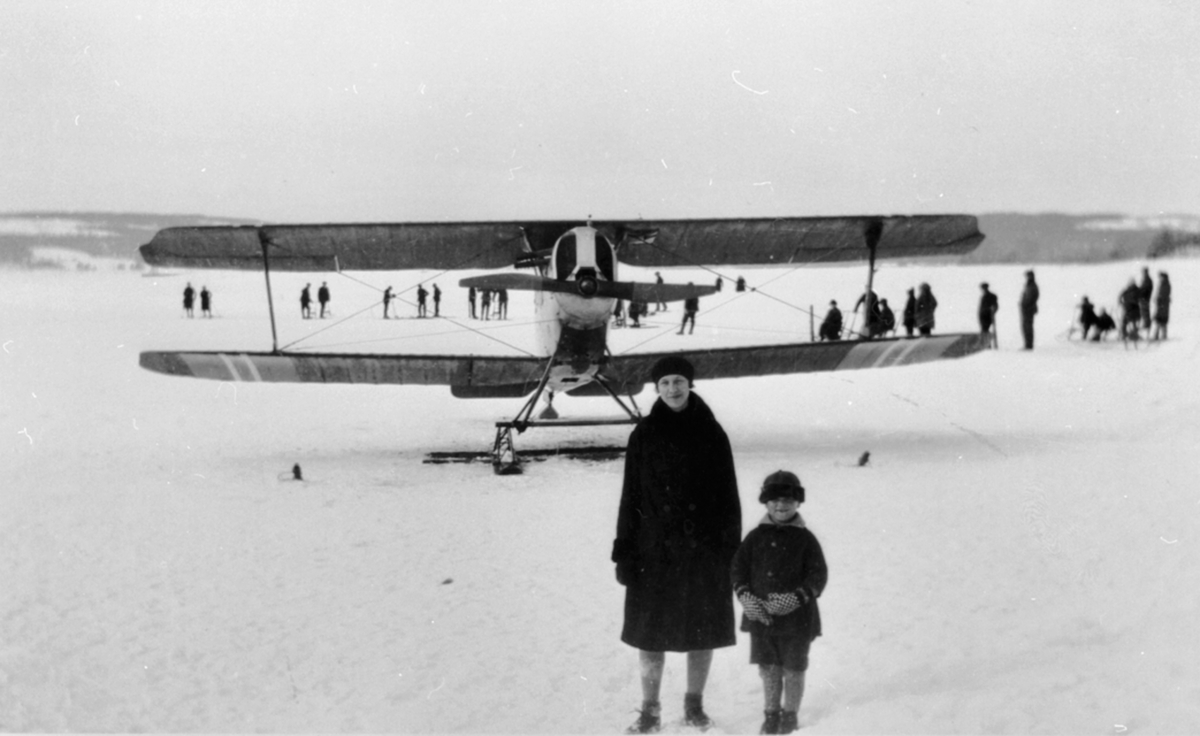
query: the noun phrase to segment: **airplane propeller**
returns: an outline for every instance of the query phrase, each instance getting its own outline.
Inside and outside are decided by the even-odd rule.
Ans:
[[[681,301],[689,298],[709,295],[716,292],[716,286],[687,284],[666,284],[604,281],[588,273],[581,274],[576,280],[566,281],[531,274],[503,273],[466,278],[459,281],[460,287],[537,291],[571,294],[588,298],[610,298],[641,302],[660,302]]]

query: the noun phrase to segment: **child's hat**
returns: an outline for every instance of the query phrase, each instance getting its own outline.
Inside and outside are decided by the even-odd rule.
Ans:
[[[805,500],[805,490],[798,477],[794,473],[783,470],[778,470],[767,476],[762,485],[759,499],[759,503],[765,503],[770,500],[784,497],[797,499],[802,504]]]

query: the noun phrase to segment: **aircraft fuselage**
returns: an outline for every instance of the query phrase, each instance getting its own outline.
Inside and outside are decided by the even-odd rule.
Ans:
[[[608,326],[616,301],[612,298],[540,291],[535,295],[535,311],[539,329],[539,347],[542,353],[553,360],[547,387],[554,392],[567,392],[591,382],[605,359]],[[556,241],[545,275],[553,279],[578,283],[582,292],[588,292],[588,280],[615,281],[617,262],[612,244],[591,226],[579,226],[565,233]]]

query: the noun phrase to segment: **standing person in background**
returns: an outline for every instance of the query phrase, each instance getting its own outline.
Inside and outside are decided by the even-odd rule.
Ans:
[[[916,326],[921,336],[930,336],[935,326],[935,313],[938,303],[931,290],[929,284],[924,282],[920,284],[915,307],[915,320]]]
[[[1026,282],[1020,298],[1021,326],[1024,343],[1024,350],[1032,350],[1034,346],[1034,318],[1038,311],[1037,305],[1040,293],[1033,271],[1029,270],[1025,272]]]
[[[988,283],[984,282],[980,284],[982,292],[978,312],[978,318],[980,326],[980,334],[986,348],[998,348],[998,341],[994,332],[995,314],[998,310],[998,298],[994,293],[990,292]]]
[[[1139,286],[1138,293],[1139,313],[1140,311],[1142,329],[1146,330],[1148,337],[1151,324],[1151,302],[1154,287],[1152,279],[1149,273],[1148,267],[1142,267],[1142,279]]]
[[[508,293],[506,288],[502,288],[498,290],[497,298],[498,306],[498,315],[500,319],[507,319],[508,297]]]
[[[417,293],[417,304],[418,318],[423,318],[427,317],[427,302],[428,292],[422,284],[419,283]]]
[[[663,311],[667,311],[667,305],[659,298],[657,298],[655,312]],[[656,282],[659,286],[663,284],[664,280],[660,272],[655,272]]]
[[[906,331],[906,337],[912,337],[916,323],[916,299],[913,288],[907,289],[907,298],[903,314],[903,325]]]
[[[480,299],[480,309],[481,319],[486,320],[490,320],[491,302],[491,290],[487,289],[482,289]]]
[[[639,719],[628,729],[628,733],[653,733],[661,727],[660,693],[666,652],[687,652],[687,683],[684,701],[684,725],[706,729],[713,723],[704,710],[702,700],[715,649],[736,644],[731,567],[741,536],[741,507],[729,438],[704,401],[692,389],[695,369],[687,359],[674,354],[656,362],[650,375],[659,399],[629,437],[613,554],[618,582],[626,587],[622,641],[639,650],[643,701]]]
[[[188,281],[183,292],[183,306],[187,317],[190,318],[194,317],[193,308],[195,297],[195,291],[190,283]]]
[[[440,317],[440,311],[441,291],[436,282],[433,286],[432,296],[434,307],[434,317]]]
[[[331,300],[330,290],[327,285],[327,282],[323,282],[318,291],[318,300],[320,307],[320,311],[319,315],[321,319],[325,319],[327,305]]]
[[[879,301],[879,334],[886,336],[889,333],[894,332],[896,325],[896,319],[893,311],[889,306],[887,298],[881,298]]]
[[[1089,301],[1088,297],[1084,295],[1079,306],[1079,322],[1083,341],[1087,340],[1089,332],[1097,322],[1097,316],[1095,312],[1094,305]]]
[[[302,290],[300,297],[300,302],[302,317],[304,319],[311,319],[311,304],[312,300],[310,290],[311,286],[308,282]]]
[[[818,338],[823,341],[827,340],[832,341],[840,340],[843,321],[842,315],[837,306],[836,300],[831,300],[829,309],[819,329]]]
[[[1127,286],[1121,293],[1119,299],[1123,312],[1120,330],[1122,340],[1138,340],[1139,336],[1140,314],[1140,290],[1132,277]]]
[[[472,285],[468,290],[468,295],[470,318],[475,319],[477,318],[476,307],[476,289]]]
[[[695,325],[695,318],[698,311],[698,297],[693,296],[685,300],[684,306],[685,310],[678,335],[684,334],[684,328],[691,326],[688,330],[688,334],[693,334]],[[694,284],[689,281],[689,286]]]
[[[1158,289],[1156,299],[1156,309],[1154,317],[1155,326],[1153,336],[1154,340],[1166,340],[1171,298],[1171,285],[1167,272],[1160,272]]]
[[[200,293],[200,300],[202,317],[212,318],[211,307],[212,295],[206,286],[202,286]]]
[[[392,286],[386,287],[382,297],[383,309],[383,319],[390,319],[389,314],[390,304],[393,298]]]

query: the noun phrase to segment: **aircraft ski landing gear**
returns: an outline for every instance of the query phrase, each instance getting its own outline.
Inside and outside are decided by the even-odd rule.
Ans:
[[[513,444],[512,433],[514,426],[514,422],[497,422],[497,430],[492,452],[492,463],[495,474],[504,475],[519,474],[523,472]]]
[[[497,421],[495,425],[497,429],[491,457],[494,472],[498,475],[522,474],[524,461],[516,450],[513,441],[513,430],[519,433],[530,427],[571,427],[625,425],[635,424],[639,421],[639,417],[633,415],[626,417],[607,417],[584,419],[569,419],[513,421]],[[598,457],[608,458],[623,452],[623,447],[583,447],[561,446],[557,448],[527,451],[527,455],[536,456],[540,459],[546,456]]]

